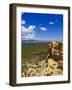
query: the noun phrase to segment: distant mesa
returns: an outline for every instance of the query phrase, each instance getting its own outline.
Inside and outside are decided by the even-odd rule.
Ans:
[[[28,43],[26,44],[31,43],[38,43],[49,42],[47,39],[47,41],[43,40],[22,40],[22,44],[24,44]]]
[[[61,41],[57,41],[45,40],[39,40],[31,39],[33,40],[29,39],[31,40],[22,40],[22,44],[26,44],[35,43],[45,43],[50,42],[54,43],[63,42]]]

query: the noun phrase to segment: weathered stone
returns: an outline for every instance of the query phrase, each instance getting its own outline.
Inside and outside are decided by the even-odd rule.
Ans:
[[[55,61],[53,59],[49,59],[48,61],[48,65],[53,68],[58,68],[59,64]]]
[[[52,76],[53,75],[62,75],[63,73],[61,69],[54,69],[53,72]]]
[[[53,58],[53,59],[58,61],[58,60],[62,59],[63,61],[63,44],[59,42],[52,42],[52,43],[48,45],[48,48],[49,58]]]

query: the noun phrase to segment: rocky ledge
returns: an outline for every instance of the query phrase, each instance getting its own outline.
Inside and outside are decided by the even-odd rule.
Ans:
[[[58,62],[52,59],[47,59],[49,60],[43,60],[38,62],[34,61],[30,61],[24,64],[23,63],[23,68],[24,68],[22,72],[22,77],[26,77],[39,76],[49,76],[58,75],[62,75],[63,73],[63,62],[64,61],[60,60]]]

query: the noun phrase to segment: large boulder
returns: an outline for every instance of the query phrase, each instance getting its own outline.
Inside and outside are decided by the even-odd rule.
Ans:
[[[52,58],[57,61],[62,59],[63,61],[63,43],[59,42],[53,42],[48,45],[48,50],[49,58]]]

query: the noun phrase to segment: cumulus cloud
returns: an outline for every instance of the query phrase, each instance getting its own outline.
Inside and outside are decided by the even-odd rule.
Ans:
[[[34,33],[30,33],[24,36],[23,35],[23,39],[34,39],[35,37],[35,33],[33,32]]]
[[[35,25],[31,25],[27,28],[31,31],[32,31],[37,27]]]
[[[42,31],[46,31],[48,29],[44,27],[40,27],[41,32]]]
[[[35,30],[36,26],[32,25],[31,25],[27,28],[24,26],[22,26],[22,40],[29,39],[34,39],[36,34]]]
[[[25,20],[22,20],[21,24],[23,25],[27,22]]]
[[[52,21],[50,22],[48,23],[50,24],[56,24]]]

